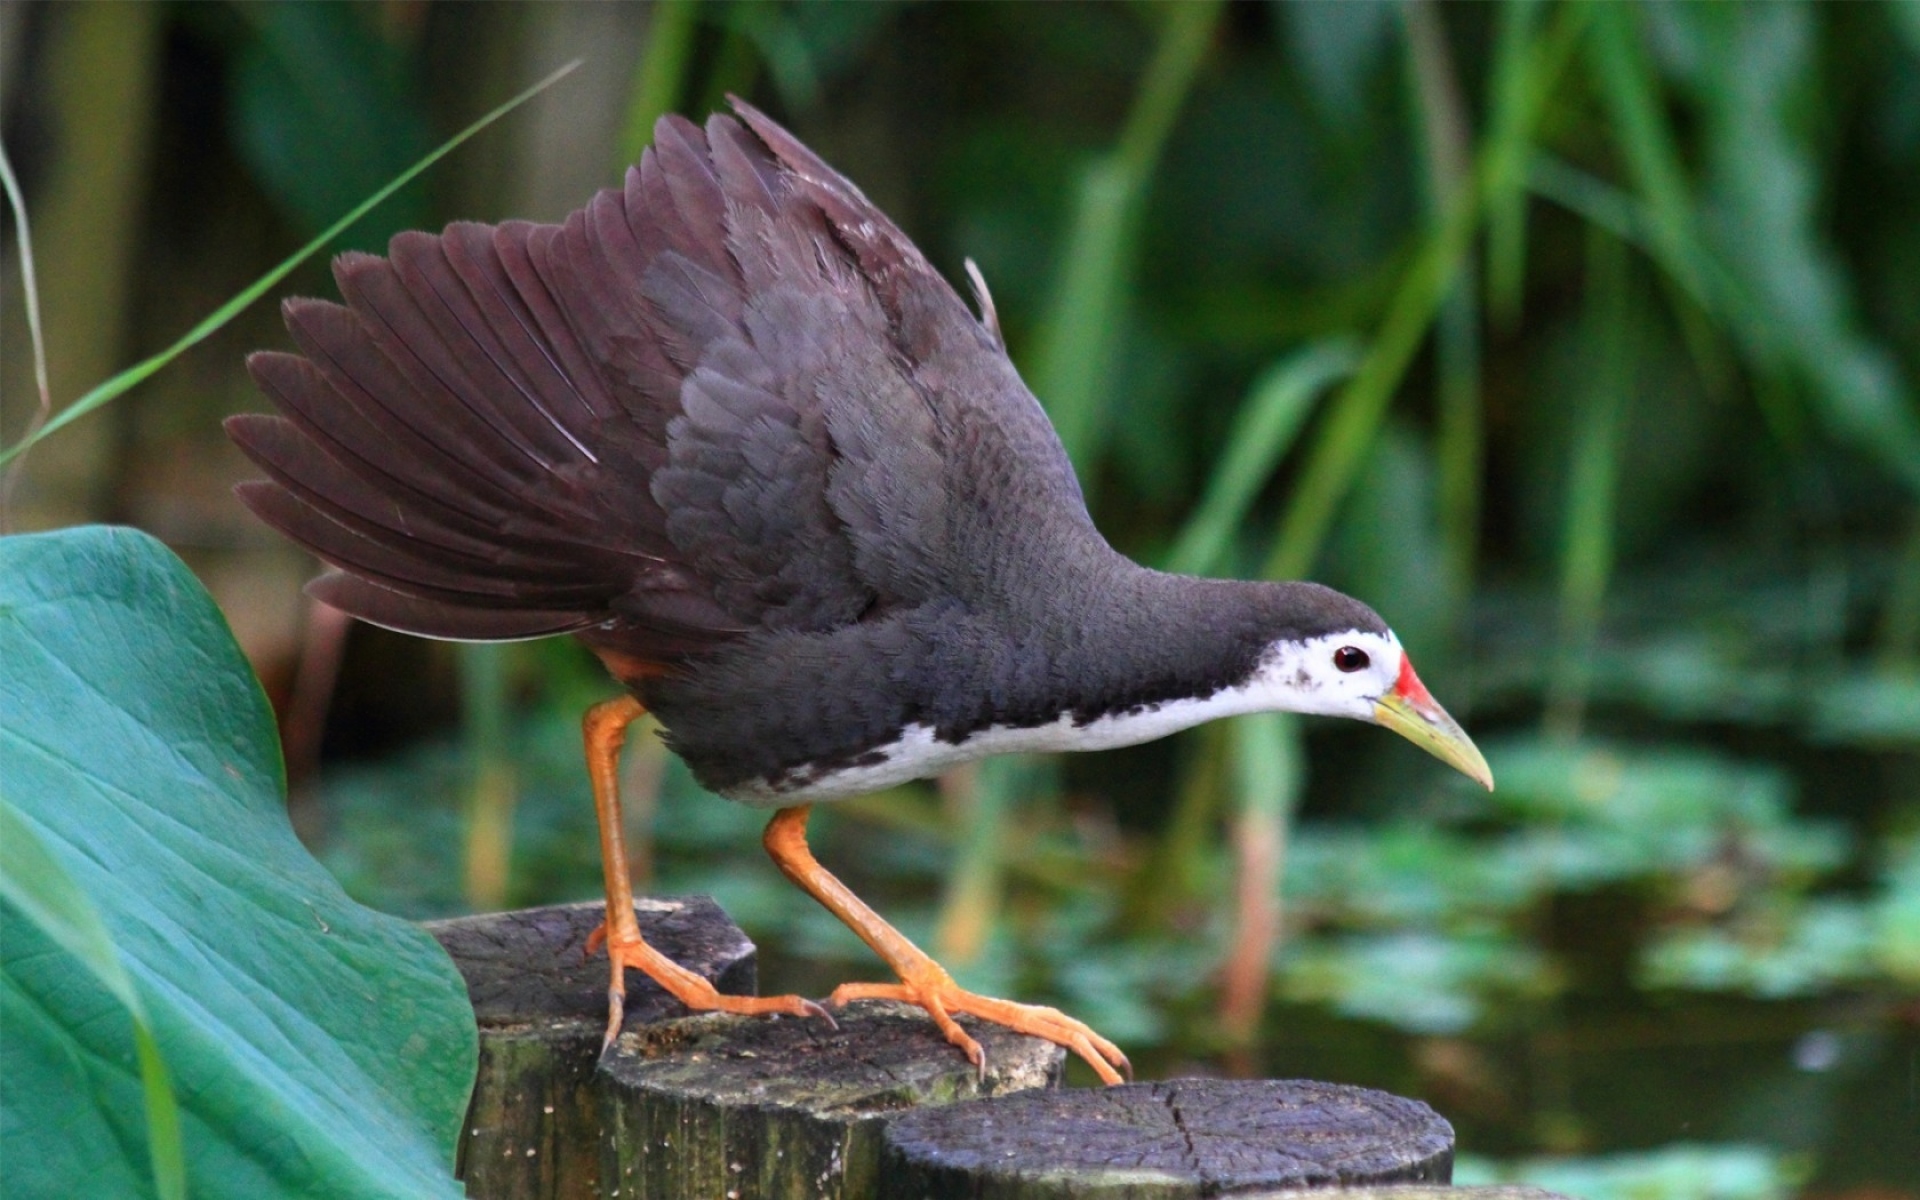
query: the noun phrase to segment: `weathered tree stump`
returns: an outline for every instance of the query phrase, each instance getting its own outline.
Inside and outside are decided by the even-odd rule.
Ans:
[[[601,1095],[594,1081],[607,1012],[608,967],[604,956],[585,956],[586,939],[604,915],[604,904],[590,902],[429,923],[427,928],[445,947],[466,980],[480,1030],[480,1064],[456,1169],[473,1197],[600,1197],[604,1137]],[[726,992],[752,994],[756,985],[754,946],[716,904],[704,896],[667,900],[636,900],[636,913],[648,942]],[[629,972],[625,1022],[627,1029],[685,1015],[685,1008],[639,972]]]
[[[962,1017],[987,1054],[988,1068],[984,1078],[941,1036],[923,1011],[894,1003],[860,1002],[840,1011],[838,1030],[818,1021],[747,1019],[706,1016],[652,1026],[624,1035],[602,1071],[616,1101],[610,1131],[622,1195],[750,1200],[863,1200],[876,1194],[883,1127],[887,1120],[910,1108],[1058,1086],[1064,1052],[1047,1043]]]
[[[923,1110],[900,1116],[886,1131],[879,1196],[885,1200],[1084,1200],[1173,1200],[1294,1189],[1447,1182],[1452,1175],[1452,1127],[1424,1104],[1368,1089],[1307,1081],[1179,1080],[1102,1089],[1027,1094]]]
[[[1392,1185],[1446,1181],[1451,1170],[1452,1130],[1424,1104],[1331,1084],[1192,1080],[1057,1092],[1063,1052],[1047,1043],[961,1018],[987,1051],[990,1069],[984,1081],[917,1008],[867,1002],[841,1011],[837,1029],[815,1019],[692,1016],[639,972],[629,972],[626,1031],[602,1058],[607,962],[582,953],[603,906],[582,904],[430,924],[466,978],[481,1030],[481,1063],[457,1169],[475,1200],[572,1200],[593,1197],[734,1200],[991,1197],[997,1200],[1299,1195],[1286,1189],[1318,1187],[1339,1200],[1559,1200],[1533,1188],[1455,1189]],[[648,941],[729,993],[755,990],[754,947],[709,899],[640,900],[636,912]]]
[[[457,1169],[475,1200],[623,1196],[673,1198],[870,1197],[884,1118],[907,1108],[1058,1084],[1064,1052],[1047,1043],[962,1019],[988,1052],[989,1070],[984,1080],[917,1009],[863,1002],[837,1013],[838,1030],[821,1021],[779,1017],[692,1016],[638,971],[628,972],[625,1032],[601,1059],[608,968],[603,956],[587,960],[582,950],[604,907],[590,903],[429,924],[467,980],[481,1032],[480,1068]],[[733,994],[754,993],[754,947],[710,899],[637,900],[642,933],[659,950]]]

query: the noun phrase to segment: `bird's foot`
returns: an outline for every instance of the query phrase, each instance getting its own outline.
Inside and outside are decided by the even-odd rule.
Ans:
[[[753,1015],[780,1013],[804,1017],[817,1017],[837,1028],[834,1018],[818,1003],[796,995],[762,997],[721,994],[710,981],[672,961],[640,938],[609,940],[603,926],[588,938],[588,954],[605,944],[611,964],[611,982],[609,988],[609,1017],[602,1048],[603,1053],[617,1037],[624,1019],[625,968],[639,969],[691,1010]]]
[[[1130,1063],[1120,1048],[1085,1024],[1052,1008],[977,995],[961,988],[938,966],[921,977],[903,979],[899,984],[849,983],[837,987],[827,1002],[834,1007],[859,999],[889,999],[925,1008],[949,1042],[961,1050],[984,1078],[987,1065],[984,1049],[954,1020],[953,1013],[966,1013],[1021,1033],[1038,1037],[1071,1050],[1089,1064],[1105,1084],[1116,1085],[1133,1076]]]

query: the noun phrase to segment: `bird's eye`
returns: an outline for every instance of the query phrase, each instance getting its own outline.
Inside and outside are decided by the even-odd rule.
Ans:
[[[1345,673],[1356,672],[1368,666],[1371,660],[1366,652],[1354,646],[1342,646],[1334,652],[1333,661],[1337,669]]]

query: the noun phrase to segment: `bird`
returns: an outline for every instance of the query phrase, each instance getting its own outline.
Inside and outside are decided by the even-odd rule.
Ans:
[[[636,920],[623,841],[616,765],[630,724],[649,711],[700,784],[718,796],[772,810],[762,842],[780,871],[859,935],[899,980],[842,984],[827,1004],[885,998],[917,1005],[982,1072],[986,1056],[954,1016],[966,1014],[1065,1046],[1111,1085],[1131,1069],[1120,1047],[1062,1011],[971,993],[816,861],[805,839],[810,808],[1006,752],[1092,751],[1142,742],[1234,713],[1285,711],[1360,719],[1395,731],[1490,789],[1492,773],[1469,737],[1427,691],[1393,631],[1368,605],[1317,583],[1212,579],[1161,573],[1126,558],[1097,532],[1061,439],[1010,360],[984,276],[967,261],[977,314],[902,231],[853,184],[760,110],[733,96],[704,123],[663,115],[638,163],[560,223],[460,223],[394,236],[385,256],[346,252],[332,266],[343,303],[291,297],[281,307],[295,349],[251,354],[248,372],[278,411],[229,417],[228,435],[267,475],[237,485],[239,501],[330,567],[307,586],[311,596],[372,624],[440,640],[503,641],[571,634],[600,659],[621,691],[586,712],[582,734],[603,852],[607,916],[585,947],[611,960],[605,1050],[622,1028],[626,969],[639,969],[692,1010],[832,1018],[811,998],[725,995],[645,942]]]

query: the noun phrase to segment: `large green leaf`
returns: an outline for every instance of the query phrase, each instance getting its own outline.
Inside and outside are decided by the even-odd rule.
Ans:
[[[458,1196],[449,1168],[475,1064],[475,1034],[462,983],[437,945],[419,929],[355,905],[296,841],[286,817],[271,715],[219,612],[182,563],[154,540],[133,531],[96,528],[0,540],[0,783],[7,806],[44,851],[30,873],[20,855],[1,856],[0,997],[1,1153],[11,1196],[136,1195],[152,1193],[142,1076],[135,1052],[135,1020],[111,969],[74,955],[98,940],[73,937],[73,886],[92,904],[150,1025],[177,1099],[189,1189],[194,1196]]]

